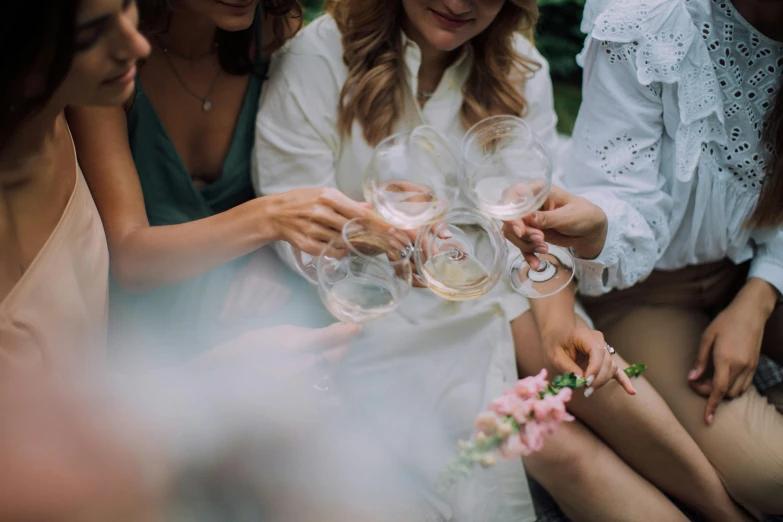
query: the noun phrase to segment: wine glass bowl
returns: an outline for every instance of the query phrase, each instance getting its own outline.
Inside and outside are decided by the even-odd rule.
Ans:
[[[409,132],[392,135],[379,143],[364,173],[363,190],[365,199],[382,219],[397,228],[409,230],[418,228],[434,221],[446,213],[459,193],[459,182],[462,166],[459,158],[446,139],[430,126],[420,126]]]
[[[347,323],[362,324],[384,316],[396,309],[409,292],[412,281],[413,266],[411,260],[413,245],[404,233],[376,219],[368,218],[357,218],[346,223],[341,234],[329,243],[317,260],[316,265],[319,294],[325,306],[337,319]]]
[[[462,301],[476,298],[489,292],[497,283],[502,274],[507,256],[505,240],[497,224],[491,219],[472,209],[453,209],[443,216],[438,222],[427,225],[421,229],[417,237],[414,256],[417,273],[415,277],[437,295],[451,301]]]
[[[476,123],[465,135],[461,146],[465,163],[462,184],[465,194],[482,211],[493,218],[505,221],[519,219],[540,207],[544,202],[551,187],[552,159],[546,149],[522,119],[511,116],[494,116]]]

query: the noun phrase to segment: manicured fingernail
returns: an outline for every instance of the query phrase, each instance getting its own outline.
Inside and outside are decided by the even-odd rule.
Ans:
[[[709,414],[707,418],[707,424],[712,424],[714,419],[714,415],[713,414]]]
[[[523,233],[521,227],[517,226],[519,225],[515,225],[514,224],[513,229],[517,237],[521,238]]]
[[[689,372],[688,377],[689,378],[687,379],[692,380],[696,378],[698,374],[698,370],[697,369],[693,369]]]
[[[595,377],[596,376],[591,375],[586,378],[586,383],[588,387],[590,387],[594,381]]]
[[[593,394],[595,388],[589,387],[585,389],[584,394],[585,397],[588,398]]]
[[[549,250],[548,248],[544,246],[539,246],[541,247],[536,247],[536,251],[535,249],[536,254],[545,254],[550,251]]]
[[[531,240],[537,243],[543,243],[544,241],[544,237],[541,235],[536,234],[531,236]]]

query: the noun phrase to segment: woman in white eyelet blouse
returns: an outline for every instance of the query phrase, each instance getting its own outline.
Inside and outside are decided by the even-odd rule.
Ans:
[[[564,193],[528,222],[527,237],[540,228],[550,241],[572,247],[577,255],[579,289],[586,296],[584,304],[599,329],[626,359],[648,363],[648,377],[716,467],[733,498],[755,514],[783,514],[783,417],[750,385],[761,352],[783,362],[783,310],[778,299],[783,288],[783,231],[780,207],[771,210],[770,227],[747,225],[757,206],[765,176],[783,174],[766,163],[783,153],[763,138],[767,117],[774,126],[783,113],[770,117],[783,70],[783,5],[779,2],[709,0],[587,0],[582,29],[589,35],[579,59],[584,68],[583,104],[577,120],[563,182],[569,190],[604,210],[596,214],[584,199]],[[783,187],[769,178],[770,191]],[[516,241],[521,248],[536,248]]]
[[[458,438],[469,438],[474,415],[517,377],[511,323],[515,319],[534,326],[521,340],[515,327],[515,337],[529,351],[518,361],[525,371],[541,369],[542,355],[535,353],[537,335],[527,301],[501,282],[488,296],[462,303],[445,302],[425,289],[414,289],[396,313],[367,325],[354,342],[339,378],[352,402],[373,420],[384,443],[390,445],[427,487],[431,488]],[[581,396],[572,402],[574,410],[603,440],[576,423],[561,428],[543,451],[524,460],[528,471],[550,490],[572,519],[632,520],[641,504],[648,519],[680,520],[680,513],[643,475],[714,520],[737,519],[737,514],[712,467],[649,384],[642,380],[635,382],[639,394],[632,398],[614,384],[598,391],[588,400]],[[328,15],[308,25],[275,59],[263,94],[256,127],[253,179],[260,194],[277,193],[306,186],[335,187],[354,199],[362,199],[361,178],[372,151],[357,120],[349,137],[338,126],[340,92],[350,72],[344,61],[342,35],[334,19]],[[462,91],[474,62],[470,44],[465,46],[432,89],[418,86],[427,67],[422,49],[402,32],[403,110],[395,130],[404,131],[426,122],[458,144],[466,130],[460,122]],[[489,471],[476,473],[442,498],[430,493],[433,520],[476,522],[533,520],[534,516],[520,462],[504,462]],[[517,35],[515,50],[543,65],[525,84],[526,120],[549,144],[556,140],[552,91],[546,62],[528,41]],[[403,0],[406,11],[425,5],[440,9],[468,9],[476,16],[490,4],[503,5],[503,0],[473,3],[457,0]],[[567,309],[559,330],[572,330],[574,323],[573,295]],[[425,102],[416,101],[417,90],[432,90]],[[290,258],[287,244],[277,246],[283,258]],[[400,0],[383,0],[390,11]],[[356,5],[361,0],[341,0]]]

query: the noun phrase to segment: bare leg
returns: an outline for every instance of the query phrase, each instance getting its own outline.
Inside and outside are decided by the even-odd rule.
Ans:
[[[599,439],[578,421],[562,425],[546,442],[543,450],[523,459],[527,472],[549,491],[566,515],[575,522],[610,521],[637,522],[668,522],[687,521],[686,517],[655,487],[633,470]]]
[[[644,477],[667,493],[700,512],[711,520],[734,521],[748,519],[728,496],[714,468],[659,395],[643,378],[633,383],[638,392],[636,396],[629,396],[613,381],[587,399],[576,393],[569,409],[630,466]],[[527,313],[512,323],[521,375],[536,374],[547,363],[539,346],[536,326],[531,313]]]

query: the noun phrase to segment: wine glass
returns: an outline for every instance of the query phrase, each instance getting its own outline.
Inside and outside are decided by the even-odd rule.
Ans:
[[[461,148],[465,163],[465,173],[462,179],[464,192],[479,209],[492,218],[504,221],[520,219],[541,207],[546,199],[551,187],[553,174],[553,161],[550,153],[535,134],[521,118],[503,115],[487,118],[475,124],[465,135]],[[529,298],[541,298],[550,296],[560,291],[570,283],[574,274],[574,262],[572,257],[565,249],[548,244],[548,254],[537,255],[541,262],[537,270],[532,268],[521,254],[512,263],[510,269],[510,282],[516,291]]]
[[[406,234],[376,219],[368,218],[357,218],[346,223],[341,234],[330,242],[318,258],[316,264],[316,281],[321,299],[329,311],[340,321],[356,324],[362,324],[387,315],[397,308],[411,288],[413,267],[411,262],[412,244]]]
[[[459,193],[459,180],[462,166],[460,159],[445,137],[429,126],[420,126],[409,132],[392,135],[378,144],[364,173],[363,190],[365,199],[382,219],[397,228],[405,230],[416,229],[437,220],[447,212]]]
[[[476,298],[489,292],[497,283],[502,273],[507,256],[506,243],[502,233],[496,222],[473,209],[458,208],[448,212],[438,222],[427,225],[420,230],[416,242],[414,256],[417,272],[414,277],[436,294],[448,300],[461,301]]]

